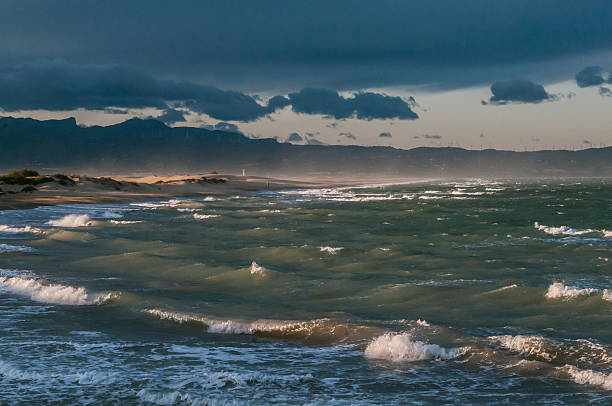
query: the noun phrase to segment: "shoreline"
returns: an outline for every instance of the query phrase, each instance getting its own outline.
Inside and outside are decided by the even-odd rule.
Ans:
[[[37,207],[70,204],[126,203],[158,198],[220,196],[268,190],[281,190],[288,189],[344,186],[352,182],[315,182],[287,180],[261,177],[218,174],[198,174],[191,175],[156,176],[136,177],[125,176],[103,177],[70,176],[72,183],[68,184],[51,181],[36,186],[36,191],[22,191],[26,184],[0,185],[0,211],[32,209]]]

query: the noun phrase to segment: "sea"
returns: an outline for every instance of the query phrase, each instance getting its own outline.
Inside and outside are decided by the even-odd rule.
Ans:
[[[51,206],[0,212],[0,405],[241,405],[245,404],[354,405],[612,404],[612,179],[483,180],[470,179],[256,192],[242,195],[163,199],[131,203]]]

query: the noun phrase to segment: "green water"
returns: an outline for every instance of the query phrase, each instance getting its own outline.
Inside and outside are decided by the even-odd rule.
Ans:
[[[461,181],[290,191],[204,199],[200,198],[114,205],[76,205],[0,212],[0,404],[305,404],[497,404],[501,403],[610,404],[612,398],[612,301],[612,182],[608,180],[550,180],[542,181]]]

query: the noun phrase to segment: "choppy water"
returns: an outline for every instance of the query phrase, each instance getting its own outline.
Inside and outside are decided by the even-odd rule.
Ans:
[[[222,198],[200,198],[113,205],[80,205],[0,212],[0,404],[10,404],[256,404],[439,404],[558,403],[579,404],[611,404],[612,392],[612,181],[570,181],[536,182],[437,182],[344,189],[325,189],[254,194]]]

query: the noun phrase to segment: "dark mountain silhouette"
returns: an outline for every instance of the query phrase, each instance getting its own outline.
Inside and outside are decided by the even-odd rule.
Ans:
[[[160,173],[205,171],[216,170],[220,172],[237,173],[244,167],[251,174],[286,176],[330,175],[348,177],[458,177],[577,176],[612,176],[612,147],[569,151],[564,150],[523,152],[488,150],[477,151],[458,148],[417,148],[406,150],[382,147],[299,145],[280,143],[273,139],[253,139],[237,133],[186,127],[169,127],[156,120],[131,119],[119,124],[108,126],[79,127],[74,119],[40,121],[7,117],[0,119],[0,170],[11,170],[25,167],[42,170],[85,171],[89,173]]]

